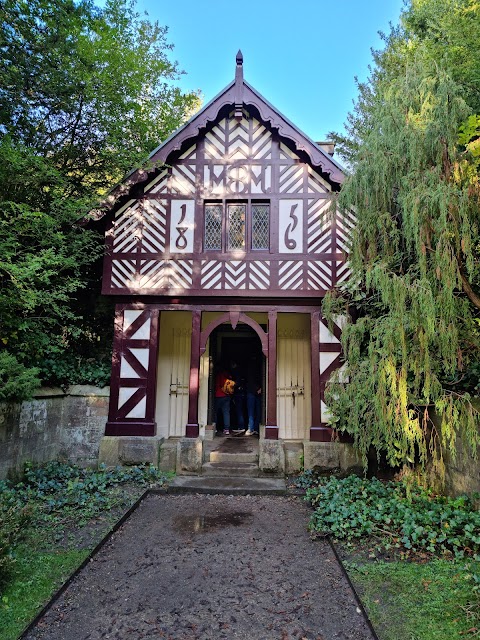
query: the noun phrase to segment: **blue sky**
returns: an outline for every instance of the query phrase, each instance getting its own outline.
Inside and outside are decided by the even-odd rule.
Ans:
[[[244,78],[278,109],[314,140],[324,140],[328,131],[341,131],[356,94],[355,76],[365,80],[371,60],[371,49],[382,46],[378,31],[388,31],[390,22],[397,23],[403,0],[250,0],[235,1],[215,0],[138,0],[138,11],[147,11],[149,18],[169,27],[169,41],[175,46],[172,56],[187,73],[180,82],[183,89],[201,89],[206,103],[234,78],[235,54],[240,47],[244,55]]]

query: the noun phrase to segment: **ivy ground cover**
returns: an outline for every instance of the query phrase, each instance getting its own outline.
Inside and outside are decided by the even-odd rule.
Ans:
[[[378,633],[380,640],[443,640],[466,637],[480,637],[480,513],[468,497],[449,498],[437,495],[417,485],[405,482],[382,482],[376,479],[369,480],[356,477],[321,479],[307,472],[297,480],[306,490],[306,498],[314,509],[310,522],[311,535],[330,535]]]
[[[27,466],[23,482],[15,484],[0,481],[0,640],[14,640],[59,587],[83,561],[94,547],[147,488],[163,486],[167,478],[152,467],[135,467],[93,470],[52,462],[41,468]]]

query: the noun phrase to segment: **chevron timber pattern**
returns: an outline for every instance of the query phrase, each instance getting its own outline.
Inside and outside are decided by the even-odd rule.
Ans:
[[[353,211],[333,211],[331,185],[286,138],[280,140],[276,130],[261,122],[244,108],[240,121],[235,118],[233,112],[206,126],[205,132],[179,152],[175,161],[158,168],[155,176],[147,183],[138,199],[130,199],[116,212],[111,249],[110,289],[112,293],[131,292],[159,295],[170,293],[200,295],[204,292],[252,293],[258,297],[265,292],[294,292],[295,297],[310,297],[344,283],[350,274],[347,258],[350,240],[356,221]],[[245,206],[244,238],[235,254],[228,251],[229,230],[226,212],[230,202],[238,202]],[[266,241],[261,249],[252,250],[251,212],[255,203],[268,204],[270,213]],[[204,250],[204,202],[218,205],[223,216],[219,232],[224,239]],[[188,244],[182,251],[175,245],[176,227]],[[287,213],[296,205],[295,216],[288,218]]]
[[[167,204],[168,200],[159,200],[151,199],[144,202],[143,211],[143,219],[144,217],[142,240],[142,250],[148,253],[160,253],[165,251],[166,247]]]
[[[333,248],[332,243],[332,220],[329,213],[330,201],[325,199],[310,199],[308,206],[307,237],[308,253],[327,253],[332,252]]]
[[[201,285],[203,289],[225,289],[229,290],[238,289],[261,290],[266,290],[270,288],[270,261],[234,261],[206,260],[202,262],[201,279]]]

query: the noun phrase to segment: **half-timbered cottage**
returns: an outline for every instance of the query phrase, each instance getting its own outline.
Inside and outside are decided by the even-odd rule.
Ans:
[[[332,435],[323,398],[326,379],[340,364],[340,325],[330,331],[321,314],[322,296],[347,278],[346,245],[353,220],[349,215],[330,212],[331,197],[339,191],[344,175],[326,145],[313,143],[243,79],[243,56],[238,52],[234,81],[151,154],[149,167],[135,171],[111,193],[103,209],[108,217],[102,293],[116,298],[116,311],[110,406],[105,436],[136,436],[164,438],[201,438],[214,417],[214,378],[222,359],[242,363],[252,357],[258,364],[263,389],[262,440],[331,441]]]

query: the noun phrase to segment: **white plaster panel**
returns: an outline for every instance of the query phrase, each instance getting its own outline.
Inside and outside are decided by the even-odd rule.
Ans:
[[[126,332],[131,325],[143,312],[142,310],[125,310],[124,313],[123,331]]]
[[[319,326],[319,335],[320,343],[333,344],[339,344],[340,342],[332,332],[326,327],[324,323],[320,321]]]
[[[265,167],[252,165],[251,168],[252,180],[251,178],[250,190],[252,194],[256,194],[265,193],[269,192],[271,188],[271,167],[269,166]],[[262,174],[263,172],[263,179],[259,179]]]
[[[151,320],[149,317],[144,324],[128,339],[149,340],[150,338],[150,334]]]
[[[135,200],[131,199],[124,205],[119,209],[116,211],[115,216],[117,218],[118,218],[124,213],[127,208],[135,202]]]
[[[332,417],[332,415],[327,405],[322,401],[321,402],[321,422],[326,423],[328,423]]]
[[[128,401],[137,390],[137,388],[133,387],[120,387],[119,391],[118,406],[119,409]]]
[[[320,358],[320,374],[324,373],[326,369],[330,366],[339,355],[339,352],[320,352],[319,356]]]
[[[153,193],[154,193],[158,192],[162,186],[164,186],[162,182],[159,182],[163,180],[167,177],[167,172],[168,171],[164,170],[157,176],[147,185],[146,185],[144,189],[144,193],[148,193],[151,189]]]
[[[125,359],[123,355],[122,354],[121,360],[120,375],[120,379],[129,378],[139,378],[138,374],[135,371],[131,366]]]
[[[196,152],[195,154],[196,146],[197,145],[193,145],[183,154],[180,157],[180,159],[185,159],[189,158],[192,159],[196,158]]]
[[[143,397],[138,403],[125,417],[128,418],[135,418],[139,419],[141,418],[145,418],[146,414],[146,397]]]
[[[194,223],[194,199],[191,200],[172,200],[171,205],[171,220],[170,243],[170,249],[171,253],[193,253]]]
[[[282,253],[303,253],[303,200],[297,199],[284,199],[279,201],[279,251]]]
[[[142,365],[147,371],[148,369],[149,355],[149,349],[147,348],[143,349],[131,348],[129,350],[132,354]]]

